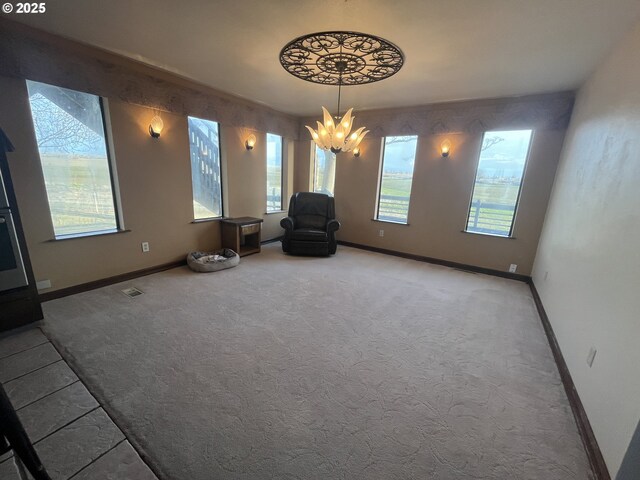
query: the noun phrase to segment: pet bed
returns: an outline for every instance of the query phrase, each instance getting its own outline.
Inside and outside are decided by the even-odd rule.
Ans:
[[[188,266],[194,271],[199,272],[213,272],[230,268],[237,266],[239,264],[240,258],[237,253],[230,249],[225,249],[212,252],[192,252],[188,254],[187,259]]]

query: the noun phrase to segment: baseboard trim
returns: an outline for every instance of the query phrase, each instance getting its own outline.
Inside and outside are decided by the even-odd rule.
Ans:
[[[556,363],[560,374],[563,385],[571,407],[577,426],[580,435],[583,442],[588,459],[596,480],[612,480],[596,439],[585,410],[571,376],[570,372],[562,354],[560,347],[533,280],[528,283],[538,312]]]
[[[344,241],[338,241],[338,244],[359,249],[440,265],[476,273],[481,273],[526,282],[530,287],[532,295],[556,363],[567,396],[576,422],[579,434],[581,438],[592,470],[595,476],[595,480],[612,480],[596,439],[585,410],[574,384],[570,373],[539,295],[531,277],[524,275],[516,274],[424,256],[417,255]]]
[[[424,256],[386,249],[345,241],[339,240],[337,244],[360,249],[399,257],[444,266],[475,273],[479,273],[506,278],[520,281],[528,283],[532,280],[530,276],[501,271],[497,270],[460,263]]]
[[[144,276],[164,271],[173,268],[179,267],[187,264],[186,260],[181,260],[151,267],[97,280],[77,285],[39,294],[40,303],[84,292]],[[279,241],[284,237],[280,236],[275,238],[262,241],[261,246]]]
[[[277,242],[282,240],[285,237],[281,236],[279,236],[274,238],[261,241],[261,245],[264,245]]]
[[[77,285],[39,294],[40,301],[44,302],[84,292],[110,285],[149,275],[188,264],[185,259],[155,266],[93,281]]]

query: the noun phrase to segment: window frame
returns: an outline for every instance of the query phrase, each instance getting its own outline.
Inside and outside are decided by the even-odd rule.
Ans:
[[[314,141],[311,141],[311,146],[312,150],[313,160],[312,166],[313,172],[311,176],[311,180],[310,191],[316,193],[325,193],[320,191],[316,191],[316,177],[318,158],[317,154],[318,150],[323,151]],[[334,157],[334,173],[332,193],[327,195],[334,197],[335,195],[335,169],[337,166],[337,157],[335,153],[331,152]]]
[[[461,232],[469,234],[487,236],[496,238],[515,239],[513,234],[520,205],[520,201],[525,178],[527,172],[533,144],[535,137],[535,129],[531,128],[523,129],[501,130],[488,130],[483,132],[477,159],[476,166],[471,189],[471,193],[464,226]],[[518,186],[518,192],[514,206],[514,211],[512,217],[508,235],[503,235],[495,233],[483,232],[476,232],[468,229],[469,221],[471,214],[471,209],[473,205],[473,200],[477,178],[482,152],[482,146],[487,133],[511,132],[516,131],[526,131],[530,131],[529,141],[521,176]]]
[[[411,199],[413,187],[413,180],[415,172],[415,162],[417,161],[418,151],[419,135],[389,135],[381,138],[381,152],[379,165],[378,180],[375,211],[373,221],[388,223],[399,225],[409,225],[409,216],[411,208]],[[396,221],[379,218],[382,190],[382,183],[384,171],[384,159],[386,148],[386,139],[395,137],[414,137],[416,140],[416,145],[414,154],[413,167],[411,174],[411,187],[409,195],[407,210],[406,221]]]
[[[269,194],[268,189],[268,144],[268,139],[269,135],[274,136],[279,138],[280,142],[280,208],[271,210],[269,208],[268,200],[266,203],[266,212],[264,213],[270,214],[275,213],[282,212],[284,207],[284,138],[280,135],[267,132],[265,137],[267,145],[265,160],[266,167],[267,171],[267,193],[267,198]]]
[[[46,181],[44,183],[45,190],[53,234],[53,241],[64,240],[78,238],[84,238],[126,232],[123,220],[115,158],[111,128],[110,115],[106,115],[109,111],[108,99],[98,95],[57,85],[26,79],[25,82],[29,104],[29,108],[31,119],[31,124],[35,135],[35,120],[31,103],[28,86],[28,82],[37,83],[53,87],[59,88],[97,97],[104,136],[105,155],[109,176],[110,187],[114,213],[115,228],[71,233],[58,235],[55,231],[54,221]],[[36,138],[36,145],[40,165],[40,169],[44,179],[44,166],[41,153],[40,148],[37,144],[37,135]]]
[[[197,116],[187,115],[187,131],[189,143],[189,160],[191,164],[191,130],[189,126],[189,119],[192,118],[197,120],[215,123],[217,125],[219,169],[220,199],[220,215],[198,218],[196,218],[195,210],[193,204],[195,200],[193,176],[193,169],[191,165],[191,188],[192,190],[191,201],[191,207],[193,218],[192,223],[197,223],[221,220],[221,219],[225,218],[225,191],[223,179],[223,164],[222,153],[223,151],[221,125],[218,121],[205,118],[195,117]]]
[[[99,95],[99,102],[101,111],[104,134],[105,134],[105,145],[111,185],[112,197],[114,205],[114,212],[116,223],[116,231],[121,231],[124,229],[121,215],[121,211],[118,199],[119,199],[119,188],[116,188],[117,175],[115,173],[115,160],[112,151],[112,140],[110,128],[107,128],[107,124],[108,120],[106,116],[106,110],[108,110],[108,105],[105,104],[105,99]]]

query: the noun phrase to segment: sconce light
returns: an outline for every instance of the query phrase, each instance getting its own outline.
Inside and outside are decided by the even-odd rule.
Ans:
[[[157,115],[155,115],[152,119],[150,124],[149,127],[149,132],[152,138],[159,138],[164,126],[162,119]]]
[[[360,157],[360,152],[361,154],[359,147],[356,147],[353,151],[353,156],[357,158],[358,157]]]
[[[442,142],[441,147],[441,154],[443,158],[445,158],[449,156],[451,147],[451,142],[448,140],[446,140]]]
[[[245,145],[247,150],[251,150],[254,148],[256,141],[256,137],[254,134],[250,134],[247,138],[245,142]]]

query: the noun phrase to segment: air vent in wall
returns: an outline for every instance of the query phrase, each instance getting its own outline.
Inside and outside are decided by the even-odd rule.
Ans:
[[[138,289],[134,287],[133,287],[121,290],[121,292],[128,296],[132,298],[142,295],[145,292],[143,292]]]

